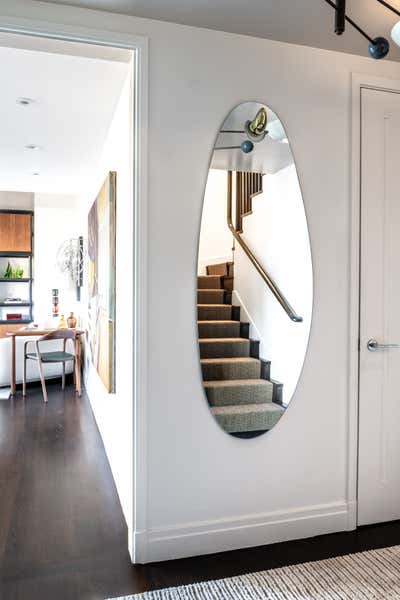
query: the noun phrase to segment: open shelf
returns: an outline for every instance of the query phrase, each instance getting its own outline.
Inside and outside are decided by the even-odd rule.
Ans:
[[[32,303],[30,302],[18,302],[8,303],[0,302],[0,306],[1,308],[14,307],[28,307],[32,306]]]
[[[24,283],[28,283],[32,281],[32,279],[30,278],[0,278],[0,283],[20,283],[18,282]]]
[[[0,230],[2,234],[0,240],[0,288],[2,301],[0,301],[0,325],[25,325],[33,322],[33,300],[32,296],[33,280],[33,211],[0,210]],[[10,273],[13,277],[9,278],[5,276],[8,268],[8,262],[12,269],[21,269],[20,273],[22,277],[15,277],[16,271]],[[11,299],[20,298],[23,302],[3,302],[7,297]],[[19,319],[11,319],[6,316],[19,315]],[[18,287],[17,284],[24,284],[26,288]]]
[[[29,258],[31,257],[31,253],[27,252],[14,252],[0,251],[0,257],[19,258]]]

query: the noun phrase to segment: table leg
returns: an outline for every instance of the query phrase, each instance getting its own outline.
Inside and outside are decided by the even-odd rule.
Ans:
[[[15,396],[16,392],[16,363],[15,350],[16,346],[15,337],[13,334],[11,337],[11,359],[10,380],[11,392],[11,396]]]

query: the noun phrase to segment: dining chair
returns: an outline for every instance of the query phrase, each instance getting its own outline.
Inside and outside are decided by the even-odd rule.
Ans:
[[[81,396],[80,370],[80,363],[77,348],[77,336],[74,330],[70,329],[59,329],[50,332],[42,336],[36,340],[27,340],[24,344],[23,384],[23,396],[26,396],[26,368],[27,360],[32,360],[37,361],[42,388],[44,403],[48,401],[43,365],[51,363],[62,363],[62,389],[65,390],[65,364],[70,361],[73,361],[73,368],[75,389],[79,396]],[[63,340],[62,351],[43,352],[38,345],[46,341]],[[68,340],[72,340],[73,352],[71,353],[66,351],[66,344]],[[27,352],[27,347],[29,343],[35,343],[35,352]]]

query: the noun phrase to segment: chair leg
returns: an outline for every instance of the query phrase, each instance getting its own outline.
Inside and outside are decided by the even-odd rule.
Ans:
[[[43,398],[45,403],[49,402],[48,401],[47,393],[44,375],[43,372],[42,362],[39,357],[38,362],[39,372],[40,376],[43,394]]]
[[[62,365],[62,390],[65,390],[65,362],[63,362]]]
[[[23,367],[23,381],[22,394],[24,398],[26,395],[26,367],[27,359],[25,354],[24,352]]]

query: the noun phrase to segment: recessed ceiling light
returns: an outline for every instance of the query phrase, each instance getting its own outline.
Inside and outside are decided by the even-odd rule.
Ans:
[[[33,172],[32,175],[34,176],[38,176],[41,174],[38,172]]]
[[[17,104],[21,105],[22,106],[28,106],[34,102],[34,100],[30,98],[25,97],[21,97],[16,100]]]
[[[29,144],[25,146],[25,149],[30,150],[38,150],[39,148],[39,146],[34,144]]]

